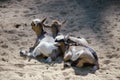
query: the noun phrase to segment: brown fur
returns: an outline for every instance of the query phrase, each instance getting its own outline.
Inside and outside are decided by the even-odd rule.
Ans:
[[[54,39],[60,31],[61,27],[61,23],[58,21],[54,21],[51,26],[52,37],[53,35]]]
[[[51,25],[52,26],[48,26],[44,25],[46,27],[50,27],[51,28],[52,36],[55,38],[58,34],[60,32],[62,25],[67,21],[60,22],[56,20],[54,20]]]
[[[66,47],[64,43],[62,42],[60,42],[60,49],[63,55],[65,53],[66,49]]]
[[[36,28],[36,26],[32,26],[33,31],[36,33],[37,37],[41,35],[43,31],[43,26],[42,25],[38,25]]]

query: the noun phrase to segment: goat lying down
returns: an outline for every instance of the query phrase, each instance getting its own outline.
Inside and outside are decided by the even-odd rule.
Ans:
[[[31,57],[37,58],[35,57],[42,55],[49,58],[46,59],[47,64],[48,63],[49,63],[57,57],[60,53],[58,47],[59,46],[55,46],[58,44],[54,41],[54,38],[47,35],[43,35],[46,37],[42,39],[41,39],[37,46],[31,51],[28,53],[23,50],[20,51],[20,53],[25,55],[29,57],[30,58],[29,61],[31,60]]]
[[[37,39],[32,51],[31,51],[27,54],[25,55],[35,57],[42,54],[43,55],[47,57],[48,57],[47,62],[51,62],[53,58],[54,60],[55,56],[56,58],[57,56],[60,52],[59,53],[58,45],[57,47],[54,39],[58,34],[60,31],[60,29],[63,23],[64,25],[65,21],[61,23],[58,21],[54,21],[51,26],[47,26],[44,24],[43,23],[46,19],[46,18],[42,20],[38,19],[34,19],[31,24],[33,30],[36,34],[37,35]],[[44,27],[48,27],[51,28],[52,34],[52,36],[51,36],[47,33],[44,31]],[[22,54],[25,54],[25,51],[21,51]]]
[[[98,58],[96,52],[91,48],[86,46],[86,43],[85,45],[83,40],[83,43],[81,39],[76,40],[78,39],[77,38],[73,39],[70,38],[70,36],[64,36],[66,37],[61,36],[57,36],[55,41],[61,43],[61,42],[65,44],[64,45],[66,48],[66,50],[64,52],[64,61],[65,63],[71,61],[70,62],[71,64],[69,65],[73,66],[82,67],[85,65],[83,64],[89,64],[95,66],[92,68],[96,69],[99,69]],[[79,41],[74,43],[78,43],[77,44],[79,43],[82,44],[83,48],[84,49],[78,49],[77,51],[76,46],[71,46],[69,45],[68,40],[72,40],[70,41],[75,40],[72,42],[77,41]],[[68,44],[66,45],[67,42]],[[63,64],[65,65],[67,64]]]
[[[28,57],[29,56],[35,57],[42,54],[43,55],[46,57],[48,57],[48,60],[47,58],[46,62],[50,62],[54,59],[56,58],[59,53],[58,50],[58,48],[55,44],[57,43],[45,42],[47,41],[42,41],[37,45],[39,46],[36,46],[34,50],[32,52],[28,53]]]
[[[37,40],[38,38],[37,42],[38,40],[38,45],[35,47],[33,51],[28,54],[28,56],[32,56],[35,57],[42,54],[47,57],[48,57],[47,62],[51,62],[53,58],[54,60],[60,53],[58,48],[59,47],[55,45],[58,43],[56,43],[54,38],[57,36],[60,31],[61,27],[66,21],[61,22],[57,21],[53,21],[51,25],[52,26],[50,26],[43,24],[43,26],[38,24],[36,24],[36,21],[38,21],[40,24],[41,22],[40,23],[38,20],[33,20],[33,23],[37,25],[36,26],[35,28],[35,26],[32,26],[32,28],[37,35],[38,36]],[[45,27],[49,28],[47,27],[51,28],[52,36],[51,36],[47,33],[42,34],[42,33],[41,34],[40,38],[38,35],[39,34],[40,35],[39,33],[42,32],[45,32],[43,27]],[[36,27],[38,27],[42,27],[40,28],[35,29],[37,28]],[[44,20],[45,22],[45,19],[43,19],[42,24]]]
[[[66,52],[64,57],[64,61],[67,62],[67,61],[71,61],[71,66],[83,67],[85,65],[93,66],[93,68],[94,70],[99,69],[98,58],[96,53],[92,48],[88,47],[86,47],[82,49],[77,51],[74,46],[73,48],[72,46],[73,49]]]
[[[37,37],[36,41],[33,47],[33,48],[37,46],[40,42],[41,41],[49,41],[47,42],[51,41],[49,42],[54,42],[54,38],[57,36],[60,31],[62,26],[66,21],[60,22],[56,20],[53,21],[51,25],[51,26],[44,24],[44,22],[45,22],[47,18],[42,19],[44,20],[36,19],[34,19],[31,24],[32,28],[32,30],[36,33]],[[49,28],[50,28],[51,32],[52,32],[52,36],[49,34],[44,30],[44,27]]]

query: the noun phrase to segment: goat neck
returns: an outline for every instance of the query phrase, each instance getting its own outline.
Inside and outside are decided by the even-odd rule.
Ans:
[[[59,26],[53,25],[51,27],[52,36],[55,38],[58,34],[60,31]]]
[[[38,29],[40,30],[36,30],[36,34],[38,38],[43,35],[45,34],[43,33],[47,33],[43,30],[43,28]]]
[[[62,53],[63,55],[67,49],[68,51],[69,46],[64,43],[65,42],[60,42],[60,49]]]

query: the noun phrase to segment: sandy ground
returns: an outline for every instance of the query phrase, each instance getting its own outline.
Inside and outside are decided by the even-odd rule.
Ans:
[[[118,0],[0,0],[0,80],[120,80],[120,27],[120,1]],[[78,36],[83,37],[87,39],[90,45],[97,53],[99,58],[100,68],[100,69],[93,73],[91,70],[87,69],[74,68],[70,68],[65,70],[61,70],[63,63],[58,59],[54,65],[50,65],[43,62],[40,62],[36,60],[31,60],[29,63],[27,59],[20,57],[19,52],[19,48],[23,47],[27,49],[32,46],[35,41],[36,37],[34,32],[32,30],[30,24],[33,18],[42,18],[46,16],[48,17],[48,18],[46,23],[51,24],[52,20],[56,19],[60,21],[67,20],[67,24],[63,25],[62,31],[64,34],[69,33],[71,32],[74,36]]]

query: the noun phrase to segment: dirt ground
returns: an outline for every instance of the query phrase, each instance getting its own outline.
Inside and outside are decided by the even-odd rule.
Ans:
[[[0,0],[0,80],[120,80],[120,26],[120,0]],[[22,46],[28,50],[34,43],[36,38],[35,34],[32,30],[30,24],[32,20],[36,18],[40,18],[42,19],[44,17],[48,17],[46,24],[51,24],[52,20],[56,19],[60,21],[67,20],[66,24],[64,26],[63,24],[62,33],[66,34],[67,33],[72,33],[74,36],[79,37],[83,37],[87,39],[89,43],[89,44],[97,53],[99,58],[100,68],[100,69],[93,73],[91,70],[86,69],[74,68],[70,68],[63,70],[61,70],[63,63],[58,60],[54,65],[50,65],[33,59],[29,62],[27,61],[29,60],[22,57],[21,58],[19,54],[19,50]]]

